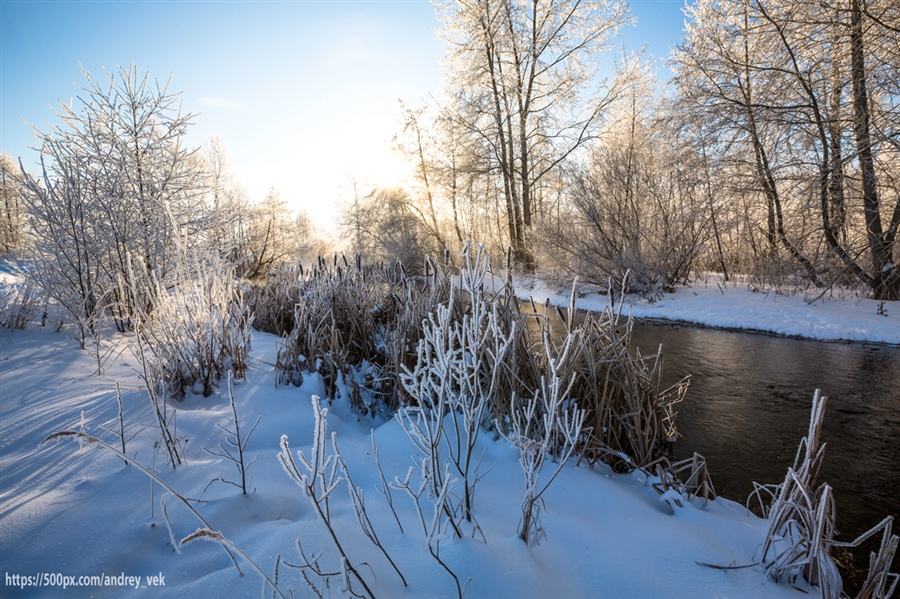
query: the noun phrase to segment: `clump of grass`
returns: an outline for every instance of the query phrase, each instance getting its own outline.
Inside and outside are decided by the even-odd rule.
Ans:
[[[422,337],[422,321],[436,306],[449,298],[449,283],[444,269],[437,268],[429,261],[426,276],[417,277],[409,276],[399,263],[367,265],[359,254],[354,261],[336,257],[330,263],[320,258],[315,267],[299,274],[299,279],[288,293],[294,299],[291,330],[283,331],[285,338],[279,349],[276,365],[281,374],[281,383],[301,384],[304,372],[319,372],[325,384],[327,399],[333,399],[342,383],[352,388],[351,404],[359,413],[373,413],[381,406],[391,411],[400,406],[405,395],[398,378],[402,368],[414,366],[416,342]]]
[[[704,506],[710,499],[715,499],[717,495],[708,470],[705,458],[701,455],[695,452],[691,458],[673,462],[664,457],[659,459],[656,465],[656,472],[659,482],[653,484],[654,488],[662,494],[667,493],[670,489],[689,499],[700,498],[704,499]]]
[[[639,351],[632,355],[628,348],[633,326],[632,317],[623,319],[620,312],[609,306],[599,313],[588,313],[577,329],[581,331],[581,342],[569,360],[568,368],[576,375],[572,395],[586,414],[585,426],[591,429],[591,435],[582,448],[582,455],[591,463],[601,459],[620,471],[629,471],[637,467],[650,467],[655,461],[669,452],[670,445],[677,437],[674,406],[684,399],[690,382],[689,376],[665,390],[661,387],[662,365],[662,347],[654,354],[645,357]],[[573,324],[570,316],[566,325],[571,331]]]
[[[628,352],[633,321],[610,307],[575,324],[574,299],[562,330],[552,330],[547,314],[521,311],[511,276],[495,277],[482,247],[466,244],[460,266],[455,266],[447,253],[442,261],[426,260],[423,275],[411,276],[398,264],[366,264],[359,254],[352,262],[341,256],[327,262],[321,258],[311,270],[289,269],[268,279],[249,296],[261,320],[276,327],[290,322],[291,330],[272,329],[285,336],[276,361],[282,383],[301,384],[304,371],[321,374],[329,400],[342,391],[349,393],[352,407],[361,414],[392,413],[402,406],[419,406],[423,401],[402,384],[404,373],[414,371],[423,358],[416,354],[432,319],[442,310],[444,326],[455,327],[478,316],[473,311],[485,301],[498,338],[511,339],[510,350],[494,357],[477,349],[472,371],[489,375],[492,387],[480,425],[505,427],[513,419],[513,397],[533,397],[546,375],[549,362],[560,357],[564,336],[578,331],[577,339],[558,366],[560,376],[572,381],[571,401],[585,413],[585,430],[577,450],[592,464],[601,459],[620,471],[651,466],[669,451],[670,443],[676,437],[674,405],[686,395],[688,378],[668,389],[661,388],[661,351],[649,356]],[[447,352],[462,350],[459,339]],[[287,304],[293,305],[290,318],[285,313]],[[545,351],[544,336],[549,338],[549,352]]]
[[[249,282],[245,285],[244,294],[245,300],[251,312],[254,316],[254,328],[260,331],[278,335],[291,331],[294,327],[294,308],[299,298],[300,283],[306,273],[301,265],[284,264],[280,268],[269,270],[261,281]]]
[[[546,360],[535,350],[541,337],[547,335],[556,340],[551,356],[560,351],[562,335],[551,330],[551,322],[565,334],[578,333],[578,341],[559,367],[561,375],[573,378],[573,386],[570,396],[585,413],[585,430],[590,432],[579,448],[581,456],[591,465],[601,460],[622,473],[641,467],[652,471],[660,459],[670,454],[671,444],[677,437],[675,405],[684,399],[689,386],[690,376],[667,388],[662,388],[662,346],[653,354],[647,356],[629,350],[634,321],[614,308],[612,302],[600,312],[587,312],[578,323],[575,307],[575,283],[573,287],[569,308],[565,315],[556,308],[556,319],[551,318],[550,308],[540,311],[532,302],[528,320],[528,341],[524,350],[531,373],[517,378],[527,381],[539,381],[546,369]]]
[[[152,310],[139,314],[135,327],[138,341],[142,348],[140,358],[148,360],[160,373],[166,396],[181,397],[186,389],[201,383],[204,397],[212,394],[220,378],[230,371],[238,378],[243,378],[246,369],[250,342],[250,328],[253,320],[235,279],[233,269],[224,265],[215,255],[188,254],[186,249],[173,282],[166,284],[154,278],[156,301]]]
[[[900,579],[900,575],[889,572],[899,543],[898,537],[892,534],[892,517],[888,517],[852,542],[840,542],[836,540],[836,511],[831,487],[826,483],[819,483],[818,478],[825,452],[825,444],[819,444],[827,399],[817,388],[814,394],[808,433],[800,442],[793,466],[788,469],[784,482],[779,485],[756,485],[750,498],[758,501],[770,523],[761,551],[761,560],[769,577],[777,581],[785,581],[795,585],[804,582],[818,589],[822,599],[837,599],[844,596],[842,578],[831,553],[832,547],[856,547],[879,531],[883,531],[883,538],[879,553],[871,555],[869,572],[857,599],[886,599],[892,595]],[[764,493],[772,499],[769,503],[764,500]]]
[[[827,398],[816,391],[813,400],[809,431],[801,441],[792,467],[788,469],[784,482],[772,490],[773,499],[765,514],[769,520],[769,528],[761,550],[763,563],[770,578],[795,584],[801,580],[820,588],[823,597],[840,597],[842,587],[840,574],[829,552],[829,545],[833,544],[835,533],[835,509],[831,487],[825,483],[818,485],[818,476],[824,456],[825,445],[819,443]],[[757,492],[765,487],[757,487]]]

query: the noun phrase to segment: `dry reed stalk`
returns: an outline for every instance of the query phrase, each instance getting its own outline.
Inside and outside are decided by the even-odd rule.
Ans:
[[[768,576],[776,580],[786,580],[794,584],[801,578],[810,585],[817,587],[823,599],[844,597],[840,573],[829,552],[832,547],[855,548],[879,531],[883,531],[882,542],[878,553],[871,553],[869,574],[856,599],[887,599],[892,595],[900,580],[900,575],[890,572],[900,539],[891,533],[893,518],[889,516],[851,542],[835,541],[835,509],[831,486],[817,481],[824,456],[825,444],[819,445],[827,398],[817,389],[814,394],[808,433],[800,442],[793,466],[789,468],[784,482],[779,485],[761,485],[754,483],[755,488],[748,501],[757,500],[769,522],[766,538],[762,546],[762,560]],[[768,506],[762,496],[763,491],[772,498]]]
[[[878,525],[851,543],[844,546],[856,547],[863,541],[880,529],[884,531],[878,553],[870,553],[870,563],[868,575],[855,599],[888,599],[892,596],[900,581],[900,574],[889,572],[896,555],[900,538],[892,533],[893,518],[889,516]]]
[[[830,546],[834,544],[835,526],[835,509],[831,488],[826,484],[817,485],[817,477],[824,455],[825,445],[819,444],[827,398],[816,389],[813,399],[809,429],[798,448],[793,467],[789,468],[784,482],[775,490],[774,499],[768,512],[769,526],[762,548],[762,561],[770,578],[795,584],[802,579],[812,586],[818,586],[823,598],[839,598],[842,592],[842,583],[840,574],[829,552]]]
[[[659,479],[659,483],[654,483],[653,487],[663,495],[672,488],[689,500],[698,497],[704,499],[704,507],[710,499],[715,499],[717,495],[709,474],[705,458],[701,455],[695,452],[692,457],[679,461],[671,462],[665,457],[660,458],[655,465],[655,473]],[[687,477],[682,481],[679,476],[687,472]]]
[[[668,389],[660,390],[662,366],[661,349],[652,356],[632,355],[628,349],[633,323],[631,319],[621,320],[621,315],[609,307],[599,314],[588,313],[580,327],[584,340],[572,358],[571,370],[577,374],[573,396],[587,412],[586,426],[593,430],[590,440],[582,449],[582,455],[592,463],[598,460],[606,461],[618,470],[628,471],[636,467],[649,467],[669,450],[668,444],[677,436],[673,406],[684,398],[689,384],[688,377]]]

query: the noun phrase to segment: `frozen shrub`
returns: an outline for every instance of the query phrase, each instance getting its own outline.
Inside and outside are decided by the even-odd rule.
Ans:
[[[351,400],[355,409],[361,412],[372,412],[378,403],[393,410],[398,406],[404,393],[397,377],[402,365],[411,366],[415,360],[415,346],[421,335],[422,322],[435,306],[449,297],[449,285],[444,272],[430,266],[429,276],[410,277],[400,264],[365,265],[359,254],[353,262],[337,257],[330,263],[320,258],[316,266],[305,272],[301,271],[296,284],[284,285],[274,279],[273,292],[255,291],[255,298],[269,293],[280,303],[286,295],[292,304],[292,317],[279,319],[292,322],[292,326],[278,352],[277,364],[282,382],[300,384],[304,370],[318,372],[324,379],[328,399],[335,396],[342,381],[353,389]],[[263,306],[272,305],[260,301],[255,304],[257,313]],[[276,312],[278,308],[267,308],[269,314]]]
[[[474,450],[480,430],[490,420],[491,408],[498,395],[498,384],[519,332],[518,326],[510,330],[504,328],[498,306],[486,296],[485,281],[489,271],[489,261],[480,248],[474,253],[468,244],[462,255],[466,261],[459,275],[452,278],[451,295],[447,305],[439,305],[423,324],[423,334],[417,345],[417,359],[414,368],[402,367],[401,380],[412,405],[398,412],[398,418],[410,437],[430,460],[435,494],[443,486],[440,474],[443,468],[440,447],[446,445],[445,455],[459,475],[464,487],[462,508],[466,519],[471,520],[474,491],[478,476]],[[462,318],[453,318],[454,297],[458,294],[464,296]],[[445,423],[447,413],[451,418]]]
[[[544,504],[542,496],[574,452],[579,442],[584,422],[585,413],[567,400],[573,381],[570,374],[567,382],[560,378],[560,369],[576,342],[577,334],[569,333],[557,358],[551,356],[549,338],[545,335],[545,350],[548,362],[546,375],[542,377],[540,386],[531,399],[520,406],[514,402],[507,437],[519,450],[525,482],[525,490],[521,506],[522,517],[520,521],[518,535],[528,545],[537,545],[545,532],[539,517]],[[551,475],[542,479],[541,473],[548,457],[556,459],[556,466]]]
[[[15,330],[24,330],[31,321],[37,316],[42,297],[38,289],[32,280],[28,278],[22,284],[0,287],[0,326]]]
[[[227,266],[214,254],[204,255],[193,252],[182,254],[181,264],[170,288],[166,288],[158,279],[154,280],[157,299],[152,312],[143,314],[136,324],[137,336],[145,357],[161,372],[161,381],[168,394],[179,397],[187,390],[201,385],[204,396],[209,396],[220,378],[230,369],[238,379],[244,376],[249,348],[252,318],[231,268]]]

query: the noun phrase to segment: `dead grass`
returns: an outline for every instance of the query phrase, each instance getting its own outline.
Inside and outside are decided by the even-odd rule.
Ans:
[[[577,339],[558,367],[560,376],[574,381],[570,398],[586,414],[585,429],[579,442],[579,453],[592,464],[600,459],[620,471],[652,466],[669,452],[670,444],[677,436],[674,407],[688,391],[688,378],[667,389],[661,388],[662,354],[644,356],[627,350],[633,322],[610,308],[587,316],[580,325],[567,317],[565,330],[552,330],[549,318],[535,310],[522,310],[510,277],[497,276],[489,267],[463,277],[463,270],[479,268],[484,256],[468,245],[459,267],[447,256],[441,261],[426,260],[423,276],[411,276],[399,265],[370,265],[359,255],[352,262],[341,256],[328,261],[321,258],[310,270],[290,269],[272,276],[248,292],[248,303],[254,307],[255,321],[285,336],[276,360],[282,383],[300,385],[305,371],[321,374],[329,400],[339,393],[347,393],[354,408],[361,414],[391,413],[401,406],[416,403],[399,381],[404,370],[414,370],[425,324],[441,305],[448,308],[451,322],[463,321],[471,307],[466,295],[475,293],[487,299],[496,315],[491,321],[502,337],[513,336],[513,350],[493,360],[479,361],[479,368],[490,369],[494,388],[484,425],[505,427],[511,421],[513,397],[533,397],[546,373],[548,361],[559,358],[563,339],[571,332]],[[551,351],[545,352],[545,337]],[[290,330],[279,329],[290,322]]]
[[[886,599],[892,595],[900,579],[900,575],[889,572],[899,543],[898,537],[892,534],[893,518],[889,516],[880,523],[851,542],[836,541],[836,509],[831,487],[818,479],[824,456],[825,444],[819,444],[827,399],[817,389],[814,395],[808,433],[800,442],[793,466],[788,469],[784,482],[779,485],[757,485],[750,499],[756,499],[762,507],[763,515],[769,519],[769,527],[766,538],[761,548],[761,559],[768,576],[777,581],[785,581],[796,586],[807,584],[815,588],[823,599],[838,599],[844,596],[840,572],[831,553],[834,547],[856,547],[879,531],[884,532],[879,552],[871,554],[869,573],[856,599]]]

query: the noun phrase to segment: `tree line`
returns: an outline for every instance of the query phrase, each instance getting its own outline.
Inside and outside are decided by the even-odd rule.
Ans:
[[[370,260],[399,260],[415,273],[425,256],[477,239],[497,256],[507,252],[517,268],[546,276],[620,286],[627,271],[630,291],[656,297],[702,271],[826,290],[834,284],[854,287],[877,299],[900,299],[900,170],[900,7],[889,0],[699,0],[688,7],[683,40],[668,59],[675,78],[661,85],[655,60],[641,52],[611,55],[611,44],[619,29],[631,22],[626,3],[613,0],[440,0],[436,5],[446,49],[443,86],[421,107],[404,106],[395,146],[413,166],[413,179],[398,188],[371,188],[353,180],[339,220],[340,248]],[[120,326],[153,302],[151,280],[165,280],[176,261],[176,237],[191,247],[215,252],[245,278],[258,278],[281,265],[336,248],[319,241],[307,216],[293,214],[275,190],[253,203],[231,175],[222,143],[213,139],[202,151],[185,147],[184,136],[193,117],[180,111],[176,94],[130,65],[95,81],[87,72],[82,101],[57,108],[61,124],[47,131],[36,130],[42,167],[32,174],[5,155],[0,162],[0,253],[15,252],[30,244],[43,288],[62,288],[55,299],[80,318],[109,306]]]
[[[380,241],[378,232],[392,231],[428,253],[469,238],[487,241],[498,254],[510,246],[519,268],[602,283],[631,271],[632,290],[652,295],[687,281],[696,270],[823,288],[837,284],[860,288],[878,299],[900,299],[898,151],[900,140],[900,7],[887,0],[790,0],[699,0],[688,7],[684,37],[667,62],[676,76],[666,85],[660,83],[653,58],[639,52],[611,58],[607,50],[618,29],[631,21],[625,3],[608,0],[467,0],[437,2],[446,48],[444,87],[424,106],[404,109],[397,146],[415,166],[414,183],[401,189],[378,189],[344,210],[344,228],[354,247],[390,254],[396,239]],[[363,215],[374,205],[387,206],[381,222]],[[616,65],[612,77],[599,77],[603,60]]]

